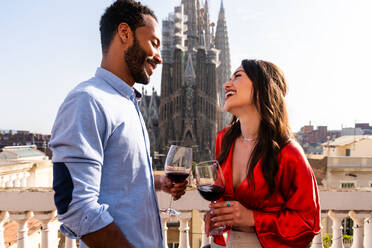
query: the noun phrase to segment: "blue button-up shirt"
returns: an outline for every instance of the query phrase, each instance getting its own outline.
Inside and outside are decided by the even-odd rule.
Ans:
[[[61,230],[65,235],[71,238],[79,238],[84,235],[99,230],[114,221],[128,240],[136,247],[163,247],[161,224],[149,155],[149,141],[147,131],[137,103],[141,95],[115,75],[102,68],[98,68],[95,77],[80,84],[69,93],[59,110],[52,132],[50,147],[53,152],[55,202],[59,219],[62,223]],[[87,247],[83,243],[80,247]]]

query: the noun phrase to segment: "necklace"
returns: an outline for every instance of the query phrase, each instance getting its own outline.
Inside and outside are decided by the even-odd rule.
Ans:
[[[251,142],[256,140],[257,138],[258,137],[252,138],[247,138],[242,135],[241,134],[242,139],[246,142]]]

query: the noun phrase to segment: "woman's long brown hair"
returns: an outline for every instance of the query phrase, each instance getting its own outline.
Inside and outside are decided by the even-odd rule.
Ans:
[[[263,176],[268,184],[269,192],[266,197],[272,196],[276,188],[274,179],[278,169],[278,164],[277,157],[281,148],[287,144],[291,135],[284,96],[285,97],[287,89],[286,80],[281,70],[273,63],[260,60],[242,60],[242,66],[245,72],[253,83],[253,100],[260,115],[261,119],[259,127],[258,136],[256,143],[248,163],[247,180],[254,185],[253,170],[255,166],[261,158]],[[241,134],[240,123],[237,117],[233,116],[228,129],[223,137],[221,147],[221,152],[217,159],[221,163],[226,160],[232,145]]]

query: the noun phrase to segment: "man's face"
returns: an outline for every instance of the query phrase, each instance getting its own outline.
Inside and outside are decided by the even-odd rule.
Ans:
[[[133,78],[136,83],[147,84],[149,83],[150,77],[158,64],[161,64],[160,47],[160,31],[157,23],[155,19],[149,15],[145,15],[144,20],[145,26],[137,28],[134,34],[133,44],[126,50],[124,58],[128,68]]]

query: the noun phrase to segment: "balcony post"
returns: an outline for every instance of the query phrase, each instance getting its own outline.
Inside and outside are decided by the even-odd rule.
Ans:
[[[26,211],[22,212],[9,212],[9,215],[10,219],[15,221],[18,225],[17,244],[17,248],[27,248],[28,246],[28,233],[27,222],[28,220],[31,216],[31,212],[29,211]]]
[[[364,221],[364,248],[372,248],[372,212],[370,212],[369,216]]]
[[[351,219],[352,219],[354,223],[353,228],[353,242],[351,248],[361,248],[363,247],[364,225],[364,219],[369,216],[368,215],[364,213],[358,213],[352,210],[348,212]]]
[[[343,242],[342,231],[343,227],[342,226],[342,221],[346,216],[346,214],[333,211],[334,210],[329,210],[328,214],[332,220],[333,224],[332,227],[333,235],[332,240],[332,244],[331,248],[344,248]]]
[[[322,211],[321,214],[321,221],[320,226],[321,228],[320,233],[313,238],[312,245],[310,248],[323,248],[322,236],[323,228],[322,224],[322,220],[328,216],[328,214]]]
[[[323,248],[322,236],[322,232],[321,232],[315,236],[312,241],[312,244],[310,248]]]
[[[14,180],[13,187],[21,187],[21,182],[23,175],[23,174],[21,171],[19,174],[18,172],[15,176]]]
[[[202,236],[201,243],[201,248],[205,246],[210,244],[210,238],[208,237],[207,236],[205,232],[205,224],[204,217],[206,213],[204,212],[199,212],[199,214],[201,218],[202,222],[201,229]]]
[[[5,211],[0,211],[0,248],[5,248],[4,230],[4,223],[5,221],[8,217],[8,213]]]
[[[168,217],[167,215],[162,213],[161,216],[162,227],[163,237],[164,247],[168,247],[167,230],[168,230],[167,223],[169,219],[169,215]]]
[[[189,221],[191,218],[191,213],[189,212],[187,213],[182,213],[178,218],[180,222],[179,232],[180,230],[179,239],[179,248],[190,248],[189,239]]]
[[[4,188],[5,186],[5,176],[0,176],[0,188]]]
[[[23,177],[21,183],[21,187],[27,187],[28,186],[27,183],[28,178],[30,175],[30,173],[28,172],[24,172]]]
[[[16,175],[9,175],[8,180],[5,184],[5,187],[14,187],[14,182],[16,178]]]
[[[49,235],[50,237],[49,228],[49,222],[56,216],[56,212],[54,211],[42,211],[38,212],[34,212],[34,214],[35,218],[39,220],[42,223],[41,228],[41,248],[52,248],[52,244],[51,246]]]

